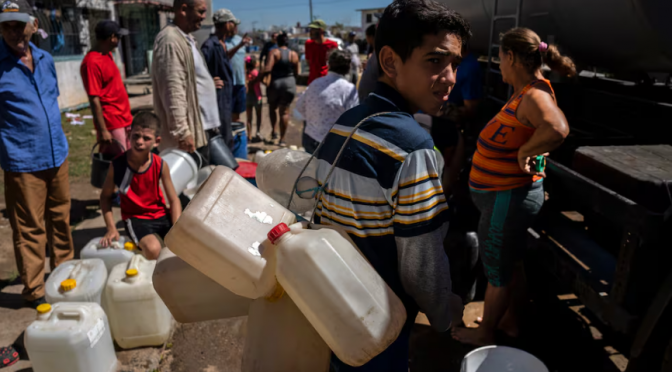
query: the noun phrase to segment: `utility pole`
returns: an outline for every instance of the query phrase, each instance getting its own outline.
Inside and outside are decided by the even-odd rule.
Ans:
[[[314,21],[313,20],[313,7],[312,0],[309,0],[310,17],[309,23],[310,22]]]

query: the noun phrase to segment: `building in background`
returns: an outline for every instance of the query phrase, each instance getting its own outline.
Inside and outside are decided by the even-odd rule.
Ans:
[[[357,9],[357,11],[361,12],[361,30],[365,31],[369,26],[378,22],[378,17],[384,12],[385,8],[370,8],[368,9]]]
[[[121,27],[129,29],[129,35],[122,39],[119,47],[124,65],[123,71],[127,77],[150,73],[154,40],[157,33],[173,19],[172,6],[174,0],[115,0],[114,2]]]
[[[58,78],[60,95],[59,102],[61,109],[72,108],[88,103],[88,98],[83,88],[79,69],[85,55],[95,43],[95,35],[94,30],[98,21],[105,19],[115,19],[116,15],[113,2],[104,0],[33,0],[34,14],[38,20],[39,28],[46,32],[42,35],[36,33],[32,40],[35,45],[51,54],[54,58]],[[122,65],[118,53],[115,59],[118,65]]]

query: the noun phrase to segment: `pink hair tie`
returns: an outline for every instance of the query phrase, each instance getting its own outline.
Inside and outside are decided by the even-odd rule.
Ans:
[[[544,42],[540,42],[539,47],[539,51],[542,52],[542,53],[547,51],[548,49],[548,44]]]
[[[251,61],[251,56],[247,56],[246,55],[245,60],[246,63],[250,63]]]

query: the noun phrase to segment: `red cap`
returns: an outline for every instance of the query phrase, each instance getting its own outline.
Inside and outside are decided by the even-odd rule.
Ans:
[[[268,238],[272,244],[275,244],[278,239],[286,233],[290,231],[290,228],[284,223],[280,223],[271,230],[267,235]]]

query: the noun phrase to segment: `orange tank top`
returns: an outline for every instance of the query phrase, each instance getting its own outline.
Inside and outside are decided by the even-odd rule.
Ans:
[[[536,84],[546,84],[552,90],[550,82],[544,79],[531,82],[516,96],[512,97],[509,101],[491,121],[482,129],[477,142],[477,149],[473,157],[469,182],[471,189],[486,191],[496,191],[507,190],[527,185],[542,178],[526,174],[519,167],[517,157],[519,148],[526,143],[535,132],[535,128],[524,125],[516,118],[516,111],[524,95]]]

